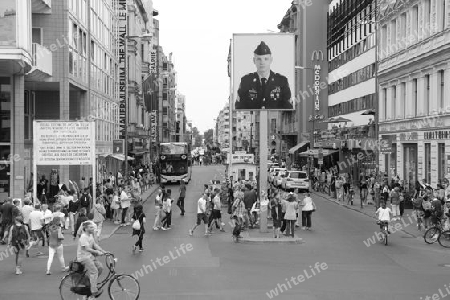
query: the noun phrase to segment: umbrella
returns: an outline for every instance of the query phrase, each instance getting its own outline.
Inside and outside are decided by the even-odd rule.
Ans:
[[[374,115],[376,114],[376,110],[374,109],[370,109],[365,111],[360,115]]]

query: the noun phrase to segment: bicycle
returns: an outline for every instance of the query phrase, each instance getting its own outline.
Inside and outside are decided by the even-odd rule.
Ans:
[[[106,277],[102,282],[98,283],[98,287],[100,291],[109,281],[108,290],[109,296],[111,300],[122,299],[131,299],[135,300],[139,299],[140,293],[140,286],[138,280],[131,275],[123,274],[116,274],[115,267],[117,260],[112,253],[106,253],[105,255],[106,265],[109,271]],[[59,289],[62,300],[79,299],[80,296],[88,298],[91,294],[89,280],[89,278],[83,265],[79,262],[74,261],[70,265],[70,273],[62,278]],[[116,295],[121,292],[120,296]]]
[[[443,226],[440,219],[434,224],[434,225],[424,232],[424,239],[427,244],[432,244],[439,241],[441,235],[444,230],[443,231]]]
[[[388,236],[389,232],[388,227],[388,221],[382,221],[378,220],[377,223],[377,225],[380,225],[381,232],[383,236],[383,240],[382,241],[386,247],[388,244]]]

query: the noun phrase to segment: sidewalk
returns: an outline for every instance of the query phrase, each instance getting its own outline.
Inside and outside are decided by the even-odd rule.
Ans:
[[[102,233],[100,237],[100,241],[106,239],[110,238],[120,227],[120,225],[115,224],[111,221],[108,220],[103,223]],[[70,228],[69,230],[65,230],[64,234],[65,238],[62,244],[66,247],[75,246],[77,245],[77,240],[73,240]],[[144,205],[148,199],[149,200],[152,195],[156,192],[160,185],[154,184],[145,192],[141,196],[143,200]],[[7,251],[7,245],[0,245],[0,252]],[[30,250],[30,255],[34,255],[32,254],[38,250]],[[45,250],[44,253],[48,253]]]
[[[358,212],[372,218],[376,221],[375,214],[375,206],[370,204],[365,206],[361,209],[360,206],[360,200],[359,191],[357,190],[353,201],[353,205],[347,204],[346,201],[343,202],[331,197],[327,194],[313,191],[312,194],[313,195],[329,201],[348,209]],[[422,238],[425,230],[419,231],[417,228],[417,224],[415,220],[412,215],[413,209],[405,209],[404,212],[403,217],[401,221],[392,222],[392,226],[399,228],[397,231],[400,231],[415,238]]]

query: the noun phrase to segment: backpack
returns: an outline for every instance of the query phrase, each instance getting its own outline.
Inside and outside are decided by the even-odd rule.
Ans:
[[[412,200],[414,208],[416,209],[420,209],[422,206],[423,198],[421,197],[417,197]]]
[[[22,248],[23,249],[27,243],[28,239],[27,231],[26,230],[24,225],[20,226],[17,226],[15,224],[12,228],[12,235],[11,244],[16,247],[18,246]]]
[[[83,194],[80,199],[80,203],[81,207],[89,207],[89,198],[87,194]]]

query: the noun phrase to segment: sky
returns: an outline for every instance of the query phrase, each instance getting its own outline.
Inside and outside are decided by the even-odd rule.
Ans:
[[[163,48],[165,54],[173,53],[172,59],[177,73],[177,91],[186,96],[186,117],[193,122],[193,126],[197,127],[201,133],[215,126],[215,119],[228,100],[230,87],[227,71],[227,59],[230,41],[234,33],[266,33],[270,31],[278,32],[277,26],[291,5],[292,0],[153,0],[153,7],[159,12],[159,16],[154,17],[160,21],[160,44]]]

